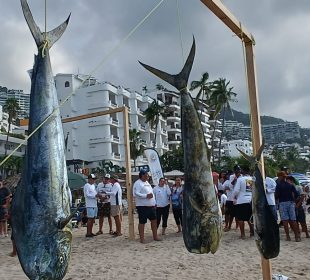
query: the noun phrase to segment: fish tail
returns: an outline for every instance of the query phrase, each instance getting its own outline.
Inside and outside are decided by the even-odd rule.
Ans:
[[[176,88],[180,91],[186,88],[187,86],[188,81],[189,77],[192,67],[195,55],[195,39],[193,36],[193,41],[191,49],[182,71],[178,74],[176,75],[172,75],[165,72],[152,67],[143,63],[139,61],[140,64],[149,71],[163,80],[167,82]]]
[[[70,18],[71,14],[69,16],[66,21],[54,29],[46,33],[42,33],[40,29],[35,22],[35,21],[30,10],[27,0],[21,0],[21,4],[24,15],[24,16],[38,48],[46,47],[51,48],[54,43],[60,38],[66,29],[67,26]]]
[[[244,158],[251,163],[255,163],[255,162],[260,160],[262,153],[264,149],[264,141],[263,139],[262,144],[258,150],[257,154],[254,156],[250,156],[245,153],[241,150],[237,148],[237,149]]]

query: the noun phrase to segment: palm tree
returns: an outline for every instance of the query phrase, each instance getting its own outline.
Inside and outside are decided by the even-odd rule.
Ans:
[[[161,105],[157,100],[154,100],[149,106],[143,113],[143,114],[145,117],[146,118],[145,123],[149,123],[151,129],[155,129],[155,135],[154,144],[154,148],[156,147],[157,129],[160,119],[161,116],[165,117],[166,115],[166,107],[165,105]]]
[[[144,147],[142,143],[142,139],[140,138],[141,132],[135,129],[131,129],[130,131],[129,129],[130,150],[130,153],[131,157],[134,161],[134,167],[136,167],[136,160],[139,156],[143,154]]]
[[[190,89],[191,91],[199,88],[199,90],[196,97],[196,108],[199,108],[199,103],[201,99],[204,102],[208,103],[210,92],[210,82],[207,82],[209,78],[209,76],[208,72],[204,72],[206,73],[203,73],[201,79],[198,81],[195,80],[191,82],[190,87]]]
[[[7,137],[5,145],[5,156],[7,155],[9,132],[10,134],[11,126],[12,122],[17,116],[18,111],[21,109],[19,105],[17,100],[14,98],[8,98],[5,103],[3,108],[4,110],[4,112],[8,113],[9,117],[8,118],[8,126]]]
[[[219,167],[221,163],[221,146],[224,133],[226,111],[231,110],[230,103],[231,102],[235,101],[234,97],[238,96],[237,95],[236,93],[232,91],[234,87],[229,87],[230,81],[226,82],[226,78],[219,78],[219,79],[213,82],[211,88],[210,102],[214,107],[215,108],[214,115],[216,116],[220,113],[222,113],[223,119],[222,128],[221,132],[219,146],[218,159],[218,163]]]

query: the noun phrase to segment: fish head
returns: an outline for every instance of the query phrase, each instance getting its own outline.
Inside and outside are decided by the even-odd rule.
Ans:
[[[63,279],[66,273],[70,259],[72,235],[70,231],[62,230],[51,236],[43,240],[43,239],[37,242],[37,246],[26,255],[23,256],[24,260],[22,263],[27,264],[23,268],[27,276],[31,279],[35,279],[46,280],[50,279],[59,280]]]

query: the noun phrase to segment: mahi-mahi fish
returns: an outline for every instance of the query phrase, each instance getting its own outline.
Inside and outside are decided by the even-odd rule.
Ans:
[[[279,229],[276,218],[272,212],[267,200],[265,186],[263,177],[259,168],[259,161],[264,148],[264,144],[262,144],[258,151],[256,156],[250,156],[246,154],[242,151],[238,149],[242,156],[246,159],[253,165],[255,165],[255,169],[254,174],[255,185],[252,189],[252,206],[254,222],[254,232],[256,244],[258,249],[261,254],[265,259],[269,259],[277,257],[279,253],[280,249],[280,242]]]
[[[171,75],[140,62],[141,65],[154,74],[179,90],[181,98],[181,115],[182,143],[184,151],[184,167],[185,181],[183,193],[183,237],[185,245],[188,251],[194,253],[215,253],[218,249],[222,233],[222,216],[219,204],[215,190],[211,170],[210,155],[199,116],[191,96],[187,89],[187,85],[195,54],[195,40],[193,40],[191,50],[186,62],[181,72],[176,75]]]
[[[15,192],[12,204],[12,216],[13,236],[16,244],[18,257],[25,274],[32,280],[54,280],[63,279],[68,267],[71,251],[71,244],[72,236],[70,218],[70,197],[64,151],[64,138],[55,84],[50,61],[49,50],[54,43],[59,39],[64,32],[68,24],[69,18],[55,29],[46,33],[42,33],[34,20],[26,0],[21,0],[22,9],[27,23],[38,48],[38,53],[35,58],[31,79],[30,114],[29,123],[29,134],[33,131],[44,121],[49,118],[28,140],[25,158],[25,164],[21,180]]]

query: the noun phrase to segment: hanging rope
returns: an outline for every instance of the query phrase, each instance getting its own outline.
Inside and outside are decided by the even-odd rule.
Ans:
[[[60,103],[58,107],[56,107],[50,115],[28,135],[25,140],[24,140],[6,157],[0,162],[0,166],[1,166],[18,150],[21,146],[26,144],[29,138],[31,138],[33,134],[37,132],[53,115],[68,101],[75,92],[83,86],[85,82],[89,80],[98,69],[102,67],[102,66],[115,51],[119,49],[122,44],[127,41],[142,24],[158,9],[165,0],[160,0],[156,6],[134,27],[128,34],[106,55],[88,76],[83,80],[82,81],[81,85],[73,91]],[[45,34],[46,36],[46,32],[45,30]],[[48,47],[48,42],[47,45]]]
[[[179,4],[179,0],[176,0],[177,12],[178,23],[179,33],[180,40],[181,52],[182,56],[183,64],[185,63],[184,53],[183,44],[182,32],[181,23],[180,11]]]

